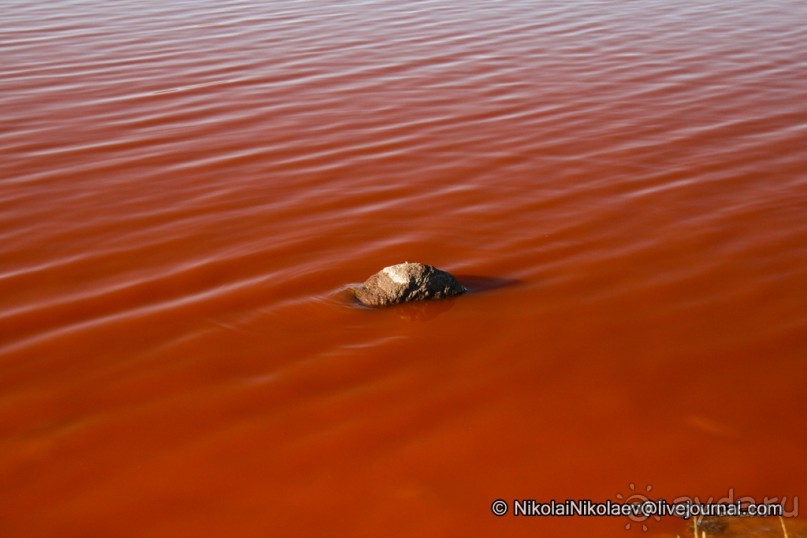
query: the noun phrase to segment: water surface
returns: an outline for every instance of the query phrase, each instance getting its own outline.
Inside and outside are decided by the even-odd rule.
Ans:
[[[793,496],[804,492],[807,399],[807,4],[800,0],[574,2],[198,0],[156,3],[90,0],[53,2],[0,0],[0,478],[0,534],[11,537],[64,536],[624,536],[625,519],[495,518],[489,504],[496,498],[615,500],[652,485],[652,497]],[[455,300],[376,311],[356,308],[343,291],[381,268],[404,260],[430,263],[457,274],[474,292]],[[681,521],[648,522],[652,533],[681,534]]]

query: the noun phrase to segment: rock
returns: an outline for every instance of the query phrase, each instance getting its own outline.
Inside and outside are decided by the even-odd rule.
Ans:
[[[386,267],[371,277],[361,286],[355,290],[355,296],[362,304],[370,306],[385,306],[400,303],[444,298],[461,294],[467,291],[451,274],[429,265],[405,262],[406,263]]]
[[[799,519],[795,519],[798,503],[789,499],[782,498],[784,517],[752,517],[748,516],[738,517],[713,516],[700,518],[695,516],[688,522],[686,529],[675,535],[686,537],[693,536],[713,538],[807,538],[807,522]]]

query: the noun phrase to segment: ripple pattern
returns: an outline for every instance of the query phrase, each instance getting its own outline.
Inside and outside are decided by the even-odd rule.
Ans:
[[[790,458],[807,439],[801,420],[807,321],[807,3],[795,0],[572,2],[422,0],[105,2],[0,0],[0,373],[0,486],[19,495],[0,499],[0,530],[10,536],[55,536],[61,527],[112,535],[262,535],[267,523],[313,535],[328,527],[327,514],[300,522],[306,491],[332,496],[339,475],[329,456],[341,453],[359,481],[387,480],[369,519],[349,518],[345,533],[373,535],[422,531],[415,523],[441,517],[443,534],[494,534],[453,507],[438,515],[424,500],[449,491],[464,508],[486,494],[479,484],[449,472],[428,478],[458,447],[479,446],[456,461],[492,481],[497,472],[481,463],[493,437],[518,460],[533,451],[558,459],[534,434],[493,419],[521,406],[554,405],[571,390],[582,395],[565,402],[564,421],[600,428],[589,405],[626,413],[627,424],[641,423],[648,386],[692,415],[678,423],[671,403],[660,409],[676,438],[650,428],[660,447],[689,447],[726,458],[718,432],[732,432],[737,461],[761,456],[752,439],[764,432],[783,448],[782,462],[734,475],[752,491],[792,490],[807,468]],[[372,316],[351,306],[345,288],[388,264],[421,259],[468,277],[512,282],[440,307],[401,309]],[[684,366],[757,393],[761,414],[784,407],[775,433],[734,413],[703,418],[694,397],[704,381],[668,372]],[[505,484],[562,484],[559,477],[502,463]],[[603,462],[591,449],[575,451],[580,471],[570,481],[612,493],[590,476]],[[568,446],[582,446],[580,431],[548,421],[534,424]],[[629,471],[629,433],[605,446],[619,470]],[[253,499],[286,504],[266,518],[241,515]],[[710,388],[714,407],[742,400],[735,392]],[[194,500],[170,513],[157,507],[185,494]],[[235,500],[218,504],[212,492],[239,486]],[[221,454],[235,463],[200,477]],[[349,513],[350,488],[329,514]],[[411,508],[409,526],[394,517],[399,502]],[[692,476],[668,461],[666,479]],[[572,533],[612,532],[605,521]],[[770,362],[770,372],[754,376],[760,356]],[[65,461],[85,456],[93,471]],[[416,484],[397,471],[400,462],[419,480]],[[125,491],[143,491],[127,509]],[[549,521],[541,532],[569,530]]]

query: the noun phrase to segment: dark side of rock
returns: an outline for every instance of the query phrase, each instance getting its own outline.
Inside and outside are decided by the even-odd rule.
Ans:
[[[426,264],[408,262],[387,267],[372,276],[361,286],[355,290],[355,296],[363,304],[369,306],[384,306],[401,303],[445,298],[461,294],[467,291],[451,274]]]

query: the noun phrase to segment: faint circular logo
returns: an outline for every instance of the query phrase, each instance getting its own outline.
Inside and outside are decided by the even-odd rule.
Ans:
[[[650,511],[639,509],[642,506],[652,500],[646,495],[652,491],[652,485],[647,485],[644,492],[638,492],[634,483],[630,483],[629,488],[631,492],[627,497],[618,492],[615,497],[624,504],[630,504],[634,505],[638,508],[628,516],[630,521],[625,525],[625,530],[630,530],[634,524],[641,524],[641,528],[643,532],[647,532],[648,528],[646,523],[651,517],[657,521],[660,521],[660,517],[655,514],[650,515]]]

